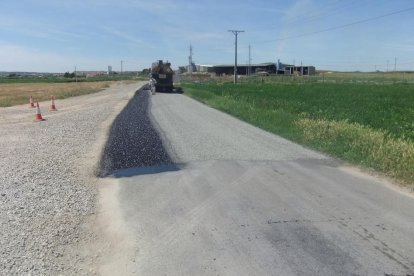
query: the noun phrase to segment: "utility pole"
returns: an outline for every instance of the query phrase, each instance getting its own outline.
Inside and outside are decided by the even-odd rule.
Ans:
[[[77,67],[75,64],[75,80],[77,84]]]
[[[396,71],[397,59],[395,56],[394,69],[394,73]]]
[[[303,68],[302,59],[301,62],[301,76],[303,76]]]
[[[191,76],[192,74],[192,68],[193,70],[192,66],[193,62],[192,59],[193,51],[192,51],[193,49],[191,43],[190,45],[190,49],[189,62],[189,66],[188,71],[190,74]]]
[[[249,53],[248,68],[248,76],[252,75],[251,74],[251,47],[249,43]]]
[[[125,61],[122,60],[120,61],[121,65],[121,74],[122,76],[123,68],[123,62]]]
[[[389,70],[389,60],[387,60],[387,73]]]
[[[237,48],[238,34],[242,32],[244,32],[244,30],[230,30],[227,32],[232,32],[235,36],[235,57],[234,74],[234,84],[237,84]]]

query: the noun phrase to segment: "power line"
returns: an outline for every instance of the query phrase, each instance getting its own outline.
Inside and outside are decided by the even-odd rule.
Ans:
[[[353,22],[346,24],[333,27],[317,31],[310,32],[291,36],[273,40],[258,42],[255,43],[267,43],[280,41],[308,36],[317,34],[321,33],[335,30],[344,28],[355,25],[360,24],[367,22],[377,20],[386,17],[405,12],[409,11],[414,10],[414,7],[410,7],[412,8],[409,8],[392,12],[374,17],[369,18]]]
[[[285,21],[284,20],[284,24],[290,25],[296,23],[301,23],[301,24],[314,21],[327,16],[330,15],[337,13],[341,13],[343,12],[345,8],[350,8],[355,9],[362,6],[366,5],[368,3],[360,3],[360,0],[355,0],[357,1],[347,2],[342,6],[343,3],[340,3],[340,5],[331,5],[335,8],[329,10],[329,6],[325,6],[325,9],[319,10],[318,12],[312,13],[305,12],[295,16],[295,18]],[[257,32],[258,31],[265,31],[277,29],[281,28],[279,26],[270,28],[266,28],[267,26],[266,27],[262,27],[259,29],[248,29],[249,33],[251,31]],[[354,3],[357,4],[358,2],[358,5],[353,5]]]

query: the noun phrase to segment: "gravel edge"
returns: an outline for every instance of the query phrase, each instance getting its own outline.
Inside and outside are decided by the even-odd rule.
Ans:
[[[95,94],[57,101],[59,111],[54,114],[43,110],[46,121],[33,123],[32,119],[32,111],[23,106],[0,109],[0,114],[3,119],[1,126],[0,143],[0,275],[86,275],[91,273],[85,269],[94,257],[88,252],[78,251],[81,246],[94,240],[94,234],[85,229],[85,222],[95,216],[98,191],[92,170],[95,165],[98,136],[106,132],[103,122],[111,121],[111,116],[115,117],[114,106],[120,103],[124,105],[129,100],[128,95],[134,85],[116,84],[110,88]],[[72,106],[76,101],[87,101],[76,108]]]

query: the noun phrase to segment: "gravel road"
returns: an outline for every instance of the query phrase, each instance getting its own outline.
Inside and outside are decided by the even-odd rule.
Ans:
[[[88,266],[91,257],[77,250],[81,245],[87,243],[95,237],[93,233],[82,230],[83,223],[96,212],[97,189],[93,174],[101,153],[98,143],[104,139],[110,124],[122,107],[124,107],[137,89],[143,84],[117,84],[102,92],[63,100],[56,100],[58,112],[48,112],[49,102],[41,103],[42,114],[46,121],[40,122],[33,122],[35,112],[26,105],[0,109],[0,255],[0,275],[78,275],[90,273],[83,268]]]
[[[230,116],[223,116],[223,113],[208,107],[185,96],[177,94],[157,94],[152,100],[151,112],[154,117],[155,124],[159,126],[160,131],[164,137],[165,143],[172,157],[178,163],[185,163],[190,161],[219,160],[291,160],[304,158],[327,159],[324,155],[307,149],[299,145],[243,122]]]
[[[0,109],[0,275],[164,275],[271,275],[276,273],[285,275],[410,275],[414,273],[414,231],[414,198],[393,188],[385,182],[346,167],[328,157],[258,129],[182,95],[158,93],[150,97],[148,91],[134,92],[144,83],[118,84],[100,93],[56,101],[58,112],[47,112],[48,103],[41,103],[44,122],[33,122],[34,111],[26,105]]]
[[[412,275],[414,271],[414,200],[412,196],[398,191],[384,181],[367,175],[353,168],[345,167],[337,161],[249,125],[223,113],[205,106],[183,95],[158,93],[150,98],[153,124],[161,135],[164,148],[178,168],[170,170],[151,162],[152,166],[107,178],[108,186],[100,206],[112,206],[101,209],[102,221],[117,225],[107,235],[108,240],[118,234],[98,272],[104,275],[117,274],[122,267],[124,275],[317,275]],[[133,134],[129,139],[141,139]]]

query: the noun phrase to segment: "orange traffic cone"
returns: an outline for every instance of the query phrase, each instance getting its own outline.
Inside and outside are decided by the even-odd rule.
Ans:
[[[32,96],[30,96],[29,102],[30,106],[28,107],[32,108],[35,108],[34,102]]]
[[[46,119],[43,119],[41,114],[40,111],[39,103],[37,101],[36,103],[36,112],[35,119],[33,120],[38,121],[43,121]]]
[[[55,100],[55,96],[52,95],[51,98],[51,104],[49,110],[52,111],[57,111],[54,101]]]

